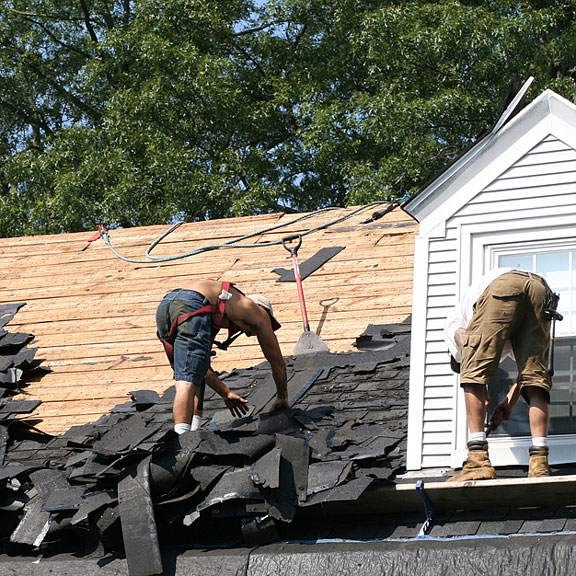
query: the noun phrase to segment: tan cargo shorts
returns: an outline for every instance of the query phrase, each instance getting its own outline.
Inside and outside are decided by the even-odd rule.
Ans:
[[[461,384],[479,384],[488,385],[492,380],[497,370],[505,343],[510,340],[517,364],[521,389],[530,385],[542,388],[549,392],[551,385],[551,378],[547,369],[547,365],[550,340],[550,324],[544,317],[544,310],[551,291],[544,279],[533,273],[521,271],[510,271],[495,279],[482,294],[475,304],[473,316],[468,326],[464,340],[460,377]]]

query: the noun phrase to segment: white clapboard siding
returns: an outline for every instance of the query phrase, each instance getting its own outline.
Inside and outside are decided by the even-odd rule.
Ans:
[[[445,323],[445,317],[439,316],[441,315],[437,315],[433,317],[428,319],[427,323],[427,327],[428,335],[430,335],[430,332],[434,332],[438,338],[443,338],[442,330],[443,330]],[[441,308],[440,310],[448,310],[448,308]]]
[[[420,463],[423,468],[449,466],[453,443],[454,397],[453,378],[449,377],[450,370],[444,340],[443,329],[448,312],[455,305],[457,276],[456,270],[457,248],[456,233],[452,230],[446,239],[432,240],[429,245],[430,257],[428,265],[426,311],[426,349],[424,373],[425,383],[423,392],[422,443]]]
[[[426,351],[427,355],[429,354],[433,354],[441,352],[446,355],[447,351],[446,344],[442,338],[437,338],[433,340],[428,340],[426,343]]]
[[[450,419],[445,420],[425,421],[423,424],[423,432],[426,434],[441,433],[446,434],[446,430],[450,428]]]
[[[450,440],[449,435],[445,434],[433,434],[429,436],[431,437],[432,442],[425,444],[423,451],[423,456],[436,456],[436,466],[441,465],[442,459],[446,451],[450,449]]]

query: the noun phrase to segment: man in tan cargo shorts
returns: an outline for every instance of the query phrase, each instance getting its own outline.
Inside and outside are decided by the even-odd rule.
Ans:
[[[547,367],[550,342],[550,323],[544,315],[552,293],[544,279],[534,273],[511,269],[496,269],[481,278],[470,287],[446,323],[445,338],[451,353],[453,370],[460,363],[460,384],[464,391],[469,434],[468,457],[459,473],[447,481],[460,481],[496,478],[496,474],[489,459],[485,426],[489,400],[487,385],[492,381],[501,361],[508,355],[515,358],[518,368],[518,379],[505,398],[496,408],[492,416],[493,425],[497,427],[501,422],[510,418],[513,408],[521,394],[529,405],[529,420],[532,439],[528,477],[549,476],[547,435],[548,431],[551,378]]]

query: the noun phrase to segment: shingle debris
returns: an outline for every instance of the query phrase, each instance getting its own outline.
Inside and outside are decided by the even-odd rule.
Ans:
[[[26,378],[44,369],[27,347],[34,336],[9,333],[3,329],[0,351],[4,368],[0,380],[10,381],[0,404],[0,507],[7,519],[0,529],[0,550],[10,554],[35,554],[74,550],[83,554],[126,553],[131,575],[162,573],[160,543],[164,540],[217,545],[233,542],[252,545],[277,540],[302,510],[327,501],[355,500],[373,483],[391,483],[395,475],[404,471],[404,452],[407,424],[407,355],[384,352],[327,353],[287,358],[291,409],[272,414],[267,413],[276,392],[267,364],[220,375],[231,389],[247,398],[251,408],[248,417],[233,419],[214,392],[206,392],[203,429],[178,436],[173,432],[171,409],[174,390],[171,386],[162,396],[147,390],[133,391],[129,399],[95,422],[73,427],[59,437],[46,434],[24,419],[38,403],[11,398],[25,387]],[[18,305],[0,308],[3,327],[19,309]],[[400,339],[409,338],[409,330],[401,333]]]
[[[40,373],[50,370],[42,366],[42,360],[35,359],[36,349],[27,348],[27,344],[33,340],[34,335],[26,333],[10,333],[5,329],[5,325],[12,320],[18,311],[26,303],[17,303],[13,304],[0,305],[0,400],[0,422],[15,418],[17,414],[33,411],[37,404],[23,402],[18,406],[12,403],[8,408],[4,400],[13,397],[21,392],[24,385]]]

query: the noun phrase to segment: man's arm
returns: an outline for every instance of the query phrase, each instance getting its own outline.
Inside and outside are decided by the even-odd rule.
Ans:
[[[275,381],[277,393],[275,401],[271,408],[270,413],[279,409],[286,408],[290,408],[287,389],[287,378],[286,365],[277,339],[271,327],[269,319],[268,323],[270,327],[269,332],[265,329],[262,333],[258,332],[257,337],[263,353],[270,364],[274,381]]]
[[[461,362],[461,352],[466,332],[467,322],[460,312],[457,306],[452,313],[447,319],[444,326],[444,339],[449,351],[451,355],[458,363]]]
[[[277,396],[275,401],[270,411],[273,412],[276,410],[290,407],[288,398],[286,365],[276,336],[272,328],[271,322],[267,312],[261,308],[258,307],[262,321],[257,328],[256,335],[261,348],[264,355],[270,364],[273,378],[276,384]]]
[[[464,342],[466,331],[464,328],[459,328],[455,331],[454,335],[454,339],[459,350],[461,355],[461,353]]]
[[[277,397],[270,411],[273,412],[278,409],[290,407],[288,399],[286,364],[282,354],[281,349],[273,329],[270,318],[267,312],[247,297],[242,296],[238,298],[233,298],[227,302],[227,315],[233,322],[249,336],[256,336],[266,360],[269,362],[276,387]]]
[[[206,376],[206,384],[219,395],[223,398],[227,407],[235,417],[241,417],[248,412],[247,400],[234,393],[220,380],[212,368],[208,368]]]

